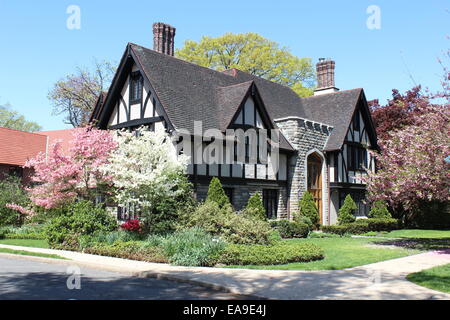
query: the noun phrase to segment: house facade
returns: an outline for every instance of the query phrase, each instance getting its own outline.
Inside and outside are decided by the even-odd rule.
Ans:
[[[346,195],[350,193],[358,205],[357,215],[365,216],[369,210],[364,202],[365,192],[364,178],[369,170],[375,170],[375,163],[368,151],[377,149],[377,139],[363,89],[339,91],[335,86],[334,79],[335,62],[321,59],[317,65],[318,86],[313,97],[301,98],[289,88],[235,69],[220,72],[192,64],[174,57],[175,28],[163,23],[154,23],[153,28],[153,50],[131,43],[127,45],[109,91],[100,96],[91,117],[91,122],[101,129],[126,129],[133,130],[145,126],[152,130],[165,130],[174,137],[174,152],[189,156],[190,162],[186,169],[199,200],[205,199],[209,183],[213,176],[219,178],[235,209],[242,209],[251,195],[255,193],[261,194],[268,217],[272,219],[290,218],[298,208],[298,203],[305,191],[312,193],[320,212],[321,223],[327,225],[337,223],[337,213]]]

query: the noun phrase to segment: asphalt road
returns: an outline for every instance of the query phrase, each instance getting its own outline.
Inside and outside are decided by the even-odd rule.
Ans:
[[[115,300],[123,299],[130,300],[142,299],[151,300],[176,300],[180,299],[191,300],[222,300],[253,299],[252,297],[242,296],[222,292],[190,284],[172,281],[132,277],[123,274],[60,264],[46,263],[16,258],[0,257],[0,300],[19,300],[23,299],[32,300],[94,300],[98,299]],[[78,278],[77,272],[81,272]]]

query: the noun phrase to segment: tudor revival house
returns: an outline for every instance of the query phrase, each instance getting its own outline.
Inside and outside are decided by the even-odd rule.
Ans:
[[[313,194],[320,212],[321,223],[328,225],[336,223],[337,213],[346,195],[350,193],[358,205],[357,216],[365,216],[369,210],[363,201],[365,197],[364,177],[367,170],[374,170],[375,164],[368,151],[377,148],[377,140],[363,88],[341,91],[335,87],[334,74],[335,62],[321,58],[317,66],[318,86],[313,97],[301,98],[289,88],[235,69],[219,72],[192,64],[173,57],[175,28],[162,23],[154,23],[154,50],[128,43],[108,93],[101,96],[90,119],[100,128],[118,129],[127,128],[132,130],[144,125],[153,130],[164,130],[173,134],[185,129],[193,133],[195,124],[201,121],[203,132],[209,129],[218,129],[222,131],[233,128],[250,129],[280,129],[278,162],[278,171],[271,164],[271,155],[266,163],[221,163],[207,164],[196,161],[186,168],[199,199],[205,199],[211,176],[219,177],[234,207],[240,210],[254,192],[261,193],[268,218],[289,218],[298,207],[298,203],[303,193],[307,190]],[[178,150],[196,159],[196,151]]]

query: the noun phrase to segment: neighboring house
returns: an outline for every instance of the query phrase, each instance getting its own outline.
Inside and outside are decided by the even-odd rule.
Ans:
[[[62,150],[68,150],[72,136],[71,133],[73,129],[62,130],[41,132],[32,133],[23,131],[0,127],[0,179],[3,179],[7,176],[12,175],[21,178],[24,184],[29,184],[32,171],[30,168],[24,168],[25,163],[30,159],[35,157],[41,152],[48,153],[48,147],[57,141],[61,142]]]
[[[289,88],[235,69],[220,72],[195,65],[173,57],[175,28],[162,23],[155,23],[153,27],[154,37],[154,51],[129,42],[126,48],[108,93],[100,96],[90,120],[102,129],[135,129],[144,124],[152,130],[165,130],[172,134],[178,134],[183,131],[194,132],[198,125],[195,121],[201,121],[204,137],[207,130],[216,128],[222,131],[240,128],[244,130],[280,129],[278,161],[280,170],[273,170],[273,149],[270,149],[268,163],[248,163],[248,156],[243,164],[226,162],[213,164],[197,163],[188,165],[187,171],[194,186],[198,199],[205,199],[211,176],[219,177],[234,207],[239,210],[244,207],[249,197],[256,192],[261,193],[268,218],[290,218],[303,194],[307,190],[313,194],[320,212],[320,222],[327,225],[337,223],[337,213],[346,195],[350,193],[358,205],[357,216],[365,216],[369,210],[364,202],[366,189],[363,179],[367,169],[374,170],[376,164],[368,151],[377,148],[377,138],[363,89],[340,91],[334,86],[334,61],[321,59],[317,65],[318,86],[313,97],[301,98]],[[184,150],[177,146],[178,152],[190,155],[194,162],[198,162],[197,144],[192,150]],[[260,146],[259,140],[246,141],[246,149],[256,143]],[[209,143],[203,142],[202,147]]]

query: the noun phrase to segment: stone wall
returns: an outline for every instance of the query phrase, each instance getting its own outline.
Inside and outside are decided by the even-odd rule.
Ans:
[[[322,188],[324,190],[322,203],[323,207],[323,223],[328,225],[328,181],[326,161],[322,152],[325,146],[332,129],[331,127],[300,118],[293,117],[281,120],[275,120],[278,126],[289,141],[297,151],[296,155],[291,157],[289,162],[288,177],[288,190],[290,201],[290,217],[298,208],[298,203],[307,187],[306,174],[307,156],[315,151],[322,158],[324,165],[322,172],[323,181]]]

